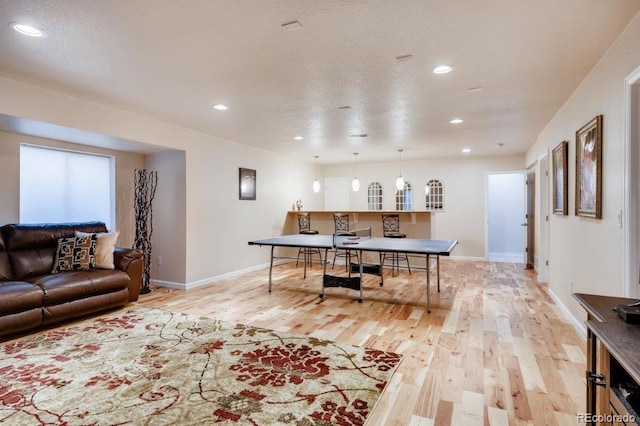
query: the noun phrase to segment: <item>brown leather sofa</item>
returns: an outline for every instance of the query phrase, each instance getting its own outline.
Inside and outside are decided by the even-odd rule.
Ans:
[[[58,239],[65,237],[73,237],[76,231],[91,233],[107,232],[105,224],[100,222],[86,223],[44,224],[31,225],[19,224],[6,225],[0,228],[0,340],[4,337],[127,304],[138,299],[142,277],[143,253],[137,249],[116,248],[114,254],[115,269],[95,269],[88,271],[69,271],[52,274]]]

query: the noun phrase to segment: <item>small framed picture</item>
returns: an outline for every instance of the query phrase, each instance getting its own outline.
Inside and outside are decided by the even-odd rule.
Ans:
[[[244,168],[239,168],[239,200],[256,200],[256,170],[252,169]]]
[[[576,180],[575,215],[601,219],[602,215],[602,129],[603,115],[598,115],[576,132]]]
[[[568,141],[562,141],[559,145],[554,148],[552,152],[553,184],[553,214],[566,215],[568,214],[568,173],[567,167],[568,161]]]

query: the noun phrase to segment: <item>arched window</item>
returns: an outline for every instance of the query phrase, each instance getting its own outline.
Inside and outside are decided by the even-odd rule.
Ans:
[[[444,194],[443,185],[441,181],[436,179],[433,179],[428,181],[425,187],[425,193],[426,211],[440,211],[444,210]]]
[[[368,187],[368,210],[378,211],[382,210],[383,191],[382,186],[379,182],[372,182]]]
[[[405,181],[404,190],[396,190],[396,210],[409,211],[413,210],[413,206],[412,187],[410,183]]]

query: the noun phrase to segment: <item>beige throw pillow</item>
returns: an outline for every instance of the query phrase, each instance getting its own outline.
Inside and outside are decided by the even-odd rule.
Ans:
[[[102,269],[115,269],[114,260],[114,252],[116,244],[116,241],[119,235],[119,231],[113,231],[115,232],[99,233],[95,234],[97,238],[95,253],[95,267]],[[75,236],[81,236],[92,235],[91,233],[87,233],[76,231]]]

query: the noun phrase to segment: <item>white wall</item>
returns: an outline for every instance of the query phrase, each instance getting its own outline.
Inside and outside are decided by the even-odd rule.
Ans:
[[[145,168],[158,173],[158,184],[152,206],[153,222],[151,265],[151,279],[156,283],[186,283],[186,153],[182,151],[169,151],[161,153],[146,155]]]
[[[486,173],[503,171],[524,170],[524,156],[518,155],[474,158],[461,156],[461,158],[450,159],[402,161],[402,176],[414,187],[414,211],[425,211],[424,187],[430,179],[439,179],[443,183],[445,195],[445,206],[444,211],[431,214],[431,239],[455,239],[460,242],[452,254],[457,257],[486,258],[485,208],[486,192]],[[378,181],[383,185],[383,210],[395,210],[395,182],[399,172],[398,161],[383,163],[369,163],[358,160],[357,173],[362,188],[357,192],[350,191],[350,210],[367,210],[367,187],[371,182]],[[354,176],[354,166],[348,165],[325,166],[324,171],[325,177],[349,177],[350,182]]]
[[[617,215],[624,210],[625,167],[624,148],[624,78],[640,65],[640,15],[637,15],[613,45],[539,135],[536,142],[527,153],[527,164],[532,164],[545,153],[549,152],[564,139],[569,141],[569,216],[550,215],[549,289],[570,311],[576,318],[585,318],[585,313],[570,295],[574,292],[619,296],[624,295],[624,231],[617,226],[618,220]],[[604,115],[603,132],[603,185],[602,189],[603,203],[602,220],[597,220],[575,216],[575,132],[599,113]]]
[[[147,144],[184,151],[186,155],[185,178],[185,231],[174,229],[175,223],[169,218],[167,223],[158,223],[154,231],[154,239],[171,243],[176,239],[184,239],[186,262],[183,284],[201,283],[221,275],[267,263],[269,259],[268,250],[247,245],[248,240],[278,234],[284,226],[287,212],[296,199],[303,199],[306,209],[322,209],[322,194],[312,193],[311,184],[315,178],[323,179],[320,168],[309,162],[292,161],[286,157],[194,131],[141,115],[0,77],[0,114],[32,120]],[[257,169],[257,201],[238,201],[238,166]],[[1,184],[6,193],[18,193],[18,179],[9,179]],[[157,269],[156,279],[165,280],[164,269]],[[159,244],[154,247],[159,250],[172,250]],[[168,275],[166,281],[179,278]]]

